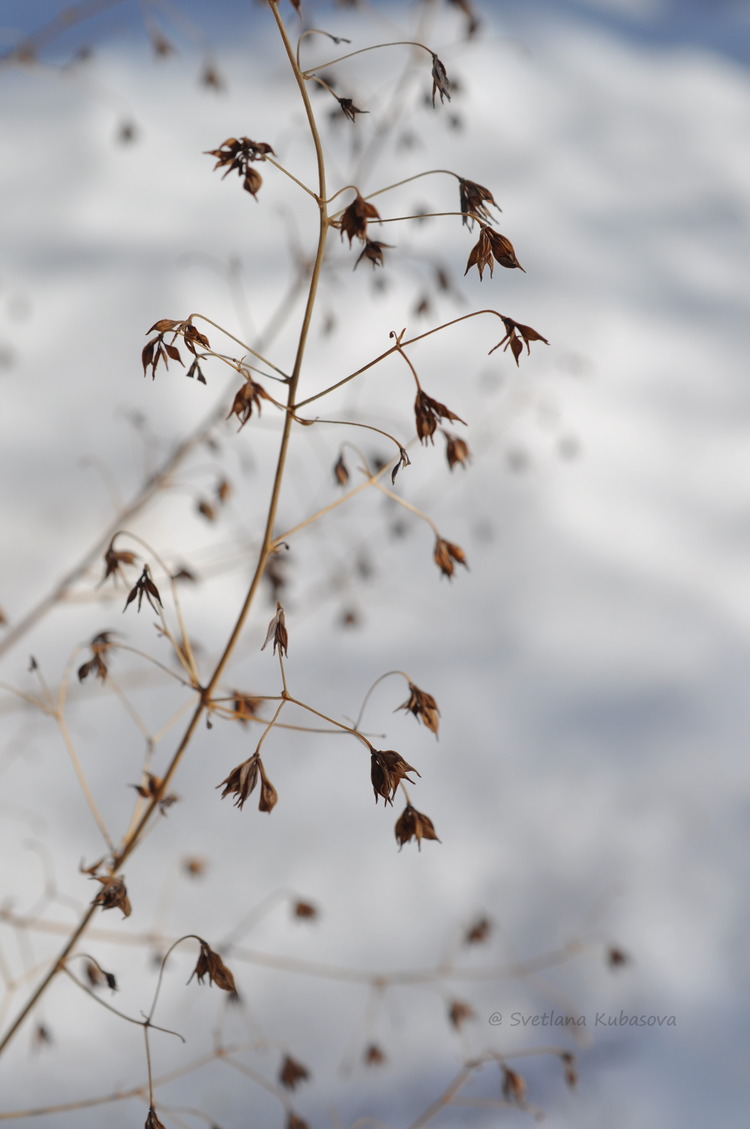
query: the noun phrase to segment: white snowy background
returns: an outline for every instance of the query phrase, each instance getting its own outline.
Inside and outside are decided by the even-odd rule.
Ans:
[[[310,388],[321,388],[388,347],[390,329],[415,334],[472,308],[495,307],[547,336],[516,369],[509,354],[487,352],[503,334],[488,317],[432,338],[410,351],[426,390],[466,420],[473,465],[448,473],[441,447],[418,449],[396,488],[466,551],[470,566],[449,584],[434,567],[430,529],[378,495],[355,502],[290,541],[289,672],[291,691],[337,718],[354,718],[369,684],[385,670],[401,668],[439,700],[440,741],[395,709],[407,695],[397,677],[379,684],[362,723],[421,771],[412,802],[432,817],[442,843],[395,849],[392,812],[373,804],[365,760],[346,738],[269,738],[266,763],[281,798],[271,818],[220,803],[214,786],[253,749],[250,731],[220,723],[201,733],[176,788],[182,799],[125,868],[134,916],[104,915],[100,926],[126,933],[199,931],[216,943],[274,890],[290,890],[321,905],[321,922],[300,928],[280,905],[242,938],[248,948],[361,969],[433,967],[480,914],[496,925],[491,942],[456,959],[464,969],[522,961],[580,939],[582,954],[536,978],[451,982],[441,992],[394,988],[369,1030],[365,991],[234,963],[247,1010],[227,1021],[233,1037],[268,1041],[257,1067],[273,1077],[282,1045],[311,1066],[316,1082],[294,1095],[295,1109],[313,1125],[350,1124],[359,1116],[406,1126],[437,1096],[465,1056],[555,1044],[579,1054],[580,1084],[566,1091],[555,1059],[517,1060],[548,1126],[735,1126],[743,1122],[748,989],[746,875],[750,510],[748,326],[750,283],[750,26],[743,3],[509,1],[483,5],[483,36],[464,44],[460,12],[439,8],[429,39],[462,89],[438,115],[427,106],[429,63],[398,129],[412,140],[362,173],[363,193],[427,167],[450,168],[491,188],[503,210],[497,221],[527,270],[461,278],[473,237],[453,218],[384,226],[382,240],[395,245],[377,278],[332,236],[333,269],[310,342]],[[187,381],[177,365],[144,382],[138,358],[149,324],[199,310],[251,342],[263,331],[290,279],[290,242],[312,251],[316,210],[269,168],[256,204],[202,154],[232,134],[268,141],[296,176],[312,177],[311,155],[279,45],[260,7],[190,4],[186,12],[207,35],[227,88],[217,94],[196,82],[205,56],[167,15],[160,22],[180,51],[157,61],[130,9],[113,8],[86,32],[70,33],[42,56],[61,64],[89,37],[93,58],[71,68],[36,65],[0,71],[0,363],[1,605],[11,627],[99,535],[148,470],[236,386],[218,367],[207,369],[208,387]],[[207,579],[182,598],[208,669],[234,619],[260,530],[275,423],[268,409],[238,436],[230,423],[178,474],[178,483],[135,526],[171,562],[184,561]],[[76,868],[103,853],[54,725],[7,696],[2,702],[0,901],[32,913],[51,874],[61,895],[42,917],[71,923],[92,892]],[[1,1111],[74,1101],[143,1082],[141,1035],[60,982],[41,1010],[56,1043],[32,1051],[32,1023],[0,1069]],[[29,654],[56,688],[71,650],[107,627],[168,662],[147,610],[122,616],[98,569],[1,661],[3,682],[36,694]],[[93,790],[111,827],[127,823],[144,740],[99,685],[70,687],[69,723]],[[282,1124],[282,1110],[244,1078],[217,1064],[159,1092],[165,1124],[200,1124],[171,1106],[201,1107],[221,1126]],[[323,424],[300,434],[278,524],[287,529],[338,495],[330,473],[343,437],[391,460],[388,444]],[[349,183],[351,136],[371,140],[402,61],[385,51],[340,71],[346,91],[371,114],[334,126],[328,192]],[[155,1042],[157,1074],[210,1046],[217,994],[185,985],[191,955],[177,957],[157,1020],[191,1031],[190,1046]],[[409,437],[413,386],[404,367],[388,361],[320,412],[365,419]],[[267,600],[249,627],[225,685],[276,694],[277,667],[260,647],[272,606]],[[145,954],[90,942],[121,982],[115,1003],[133,1016],[148,1008],[155,973]],[[455,180],[430,176],[377,199],[382,216],[458,208]],[[3,979],[31,974],[60,941],[0,926]],[[36,1118],[37,1125],[140,1124],[142,1100]],[[133,691],[154,730],[183,700],[161,679]],[[352,11],[317,4],[314,23],[363,45],[373,36]],[[237,488],[216,529],[194,514],[194,502],[212,492],[220,467]],[[439,295],[424,318],[414,308],[432,280],[418,253],[447,268],[463,305]],[[554,1011],[586,1016],[585,1032],[511,1027],[511,1015]],[[528,1112],[443,1109],[440,1126],[521,1124]],[[670,1027],[595,1027],[596,1013],[676,1017]],[[1,30],[6,48],[33,25],[24,4],[7,4]],[[409,14],[374,3],[376,38],[410,27]],[[458,1035],[445,1025],[446,999],[467,999],[477,1015]],[[200,884],[177,879],[178,860],[193,853],[209,860]],[[375,1073],[358,1062],[368,1040],[380,1042],[391,1061]],[[289,366],[298,302],[272,356]],[[487,1067],[466,1094],[496,1098],[499,1082]],[[166,764],[179,726],[157,746],[154,771]],[[605,966],[611,943],[632,959],[616,973]],[[21,986],[0,1013],[9,1023],[27,990]],[[374,576],[352,579],[352,564],[364,556]],[[356,630],[339,626],[347,608],[361,620]],[[124,122],[135,128],[132,144],[117,143]],[[339,327],[330,338],[320,328],[329,312]],[[57,8],[39,3],[38,22]]]

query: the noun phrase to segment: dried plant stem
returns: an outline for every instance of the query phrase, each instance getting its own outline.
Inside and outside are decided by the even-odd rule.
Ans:
[[[431,329],[390,347],[378,356],[350,374],[321,391],[293,405],[295,411],[341,387],[376,365],[399,350],[400,346],[409,346],[445,329],[471,318],[486,314],[490,314],[502,320],[502,315],[494,309],[484,309],[459,316]]]
[[[116,874],[135,848],[158,807],[194,735],[198,725],[243,630],[274,543],[273,529],[275,524],[293,421],[292,411],[286,411],[264,533],[254,574],[233,629],[210,679],[204,688],[185,731],[164,774],[159,792],[149,800],[141,817],[126,837],[120,850],[113,854],[110,872]],[[299,381],[321,273],[329,224],[326,203],[325,162],[319,133],[303,77],[298,67],[277,4],[270,4],[271,9],[303,101],[316,154],[318,178],[319,231],[315,258],[311,269],[307,299],[300,329],[294,365],[288,384],[288,408],[293,406]],[[71,934],[58,958],[34,991],[0,1042],[0,1054],[8,1044],[45,991],[87,927],[97,907],[91,904]]]

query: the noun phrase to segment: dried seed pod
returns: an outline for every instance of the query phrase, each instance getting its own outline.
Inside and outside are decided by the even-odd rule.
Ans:
[[[236,989],[233,975],[218,953],[212,950],[206,941],[201,940],[199,957],[194,970],[191,975],[190,980],[195,976],[201,985],[204,977],[208,976],[209,984],[215,984],[220,989],[228,992],[235,993]]]
[[[420,852],[422,839],[440,842],[430,818],[408,804],[395,824],[395,836],[401,848],[406,842],[416,839]]]

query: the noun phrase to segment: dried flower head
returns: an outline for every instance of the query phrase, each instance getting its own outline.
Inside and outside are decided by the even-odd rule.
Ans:
[[[493,256],[498,263],[502,266],[509,269],[519,269],[525,273],[524,269],[518,261],[512,244],[506,237],[490,228],[487,228]]]
[[[310,1129],[309,1125],[306,1121],[290,1110],[287,1116],[286,1129]],[[292,1],[298,8],[298,0],[292,0]]]
[[[472,926],[467,929],[462,942],[467,945],[481,944],[487,941],[492,930],[492,924],[487,917],[481,917],[476,920]]]
[[[438,537],[434,549],[434,559],[442,574],[452,579],[455,571],[455,563],[461,564],[468,569],[468,565],[463,550],[457,545],[442,538]]]
[[[350,247],[355,237],[364,242],[367,238],[367,225],[370,220],[380,221],[379,214],[374,206],[357,193],[355,199],[344,211],[339,222],[342,240],[344,235],[348,235]]]
[[[143,568],[142,573],[135,585],[131,590],[127,598],[123,613],[131,603],[137,596],[137,611],[140,612],[143,596],[145,595],[148,602],[157,614],[162,606],[162,602],[157,588],[150,577],[150,572],[149,567],[146,563]]]
[[[251,720],[259,720],[258,711],[262,703],[262,699],[246,694],[239,692],[234,692],[232,699],[232,709],[234,718],[244,724]]]
[[[278,646],[280,656],[288,656],[288,633],[285,624],[284,610],[281,604],[277,601],[277,608],[276,613],[269,624],[265,640],[261,648],[263,651],[270,641],[273,640],[273,654],[275,655]]]
[[[524,342],[527,348],[527,354],[530,354],[530,342],[535,341],[541,341],[545,344],[549,344],[548,340],[531,327],[518,323],[512,319],[501,315],[506,331],[505,335],[501,341],[490,350],[490,354],[502,346],[504,351],[510,348],[518,367]]]
[[[241,809],[248,797],[253,791],[257,783],[259,772],[260,758],[257,751],[247,760],[234,768],[225,780],[220,783],[216,788],[223,788],[222,799],[229,795],[235,795],[234,805]]]
[[[369,111],[364,111],[355,106],[351,98],[337,98],[340,107],[346,117],[354,123],[357,114],[369,113]]]
[[[178,801],[178,796],[174,794],[162,795],[164,785],[164,781],[160,778],[148,772],[144,772],[144,782],[137,785],[131,785],[143,799],[154,799],[158,801],[159,809],[162,815],[166,814],[168,808]]]
[[[400,447],[399,459],[392,469],[391,472],[391,483],[394,484],[398,473],[402,466],[405,467],[411,465],[411,463],[406,450],[402,447]]]
[[[466,423],[443,404],[429,397],[420,387],[416,395],[414,407],[417,434],[422,444],[434,443],[433,437],[439,421],[445,419],[456,422]]]
[[[251,162],[265,161],[269,154],[275,155],[271,146],[263,142],[256,142],[246,137],[230,138],[224,141],[218,149],[204,152],[217,158],[214,169],[224,168],[223,180],[231,171],[236,171],[243,180],[243,188],[257,200],[257,193],[262,184],[262,178]]]
[[[92,639],[90,645],[92,653],[92,657],[78,668],[77,674],[80,682],[84,681],[92,672],[104,683],[108,673],[106,656],[112,645],[113,632],[106,631],[98,634]]]
[[[518,1106],[523,1106],[526,1092],[526,1083],[522,1076],[514,1070],[504,1065],[501,1068],[503,1077],[502,1084],[502,1093],[504,1098],[508,1101],[514,1101]]]
[[[343,458],[343,454],[340,454],[334,466],[334,476],[337,484],[343,487],[347,485],[350,477],[349,471]]]
[[[516,257],[513,246],[505,236],[482,224],[479,239],[471,251],[467,263],[465,275],[473,265],[477,267],[481,281],[484,268],[488,266],[492,277],[494,269],[494,260],[504,267],[524,270]]]
[[[462,223],[472,228],[474,220],[490,222],[493,218],[487,208],[493,207],[501,211],[489,189],[472,181],[460,177],[459,181],[460,203],[460,210],[463,214]]]
[[[380,751],[372,749],[371,754],[371,781],[375,796],[376,804],[379,796],[383,798],[386,804],[392,803],[400,782],[404,779],[413,784],[413,780],[408,776],[408,772],[414,772],[419,776],[418,771],[411,766],[394,750]]]
[[[293,903],[292,910],[293,915],[296,919],[305,920],[315,920],[319,915],[319,911],[315,905],[303,900],[298,900]]]
[[[165,1129],[165,1127],[156,1114],[154,1108],[150,1106],[145,1124],[145,1129]]]
[[[188,982],[195,976],[199,984],[203,983],[204,976],[208,976],[210,986],[215,983],[218,988],[225,991],[235,993],[236,989],[234,978],[232,973],[224,963],[220,955],[211,949],[207,942],[201,939],[199,957],[195,968]]]
[[[100,906],[104,910],[116,908],[120,909],[124,917],[129,917],[132,911],[123,876],[100,876],[92,875],[92,879],[101,883],[101,888],[91,904]]]
[[[273,810],[278,800],[278,795],[275,788],[267,777],[262,764],[259,760],[259,766],[261,778],[261,784],[258,808],[259,811],[269,813]]]
[[[575,1056],[570,1052],[565,1051],[560,1053],[560,1058],[563,1064],[564,1070],[564,1079],[569,1088],[573,1088],[576,1086],[578,1079]]]
[[[606,955],[607,963],[610,968],[617,968],[622,967],[630,963],[631,959],[621,948],[612,946],[608,949]]]
[[[102,579],[102,583],[112,575],[116,581],[120,578],[124,579],[123,566],[134,566],[138,559],[136,554],[131,551],[116,551],[111,543],[104,555],[105,567],[105,572]]]
[[[85,974],[91,988],[97,988],[106,983],[109,988],[114,992],[118,989],[115,975],[102,969],[94,960],[88,959],[85,965]]]
[[[475,1014],[474,1010],[466,1001],[454,1000],[449,1005],[448,1017],[451,1024],[455,1029],[459,1030],[464,1023],[475,1018]]]
[[[422,690],[409,681],[409,687],[410,695],[406,702],[396,708],[405,710],[411,713],[429,729],[437,735],[438,731],[440,712],[433,696]]]
[[[440,842],[430,818],[408,804],[395,824],[395,836],[401,848],[406,842],[416,839],[420,852],[422,839]]]
[[[379,1045],[371,1042],[365,1049],[363,1056],[363,1060],[366,1066],[377,1066],[383,1064],[386,1060],[386,1055]]]
[[[463,439],[444,430],[443,434],[446,440],[446,458],[451,472],[457,464],[465,468],[471,460],[470,451],[467,443]]]
[[[379,266],[383,266],[383,249],[393,249],[393,246],[383,242],[373,241],[368,239],[365,244],[365,248],[361,253],[355,263],[354,270],[363,259],[367,259],[374,267]]]
[[[268,395],[260,384],[248,377],[236,393],[230,410],[226,418],[228,419],[234,414],[240,421],[240,430],[250,418],[254,407],[259,416],[261,412],[261,401],[270,399]]]
[[[436,93],[440,94],[442,104],[446,98],[451,101],[450,88],[450,83],[444,65],[436,54],[432,53],[432,103],[434,108]]]
[[[310,1074],[307,1068],[302,1064],[288,1055],[285,1055],[279,1073],[279,1081],[281,1085],[290,1090],[295,1090],[298,1084],[310,1078]]]

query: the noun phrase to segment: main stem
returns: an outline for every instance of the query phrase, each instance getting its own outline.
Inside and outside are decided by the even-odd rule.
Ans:
[[[161,799],[165,794],[204,713],[245,625],[273,546],[273,535],[293,422],[293,413],[309,330],[315,305],[329,225],[324,158],[319,134],[303,77],[298,65],[276,2],[268,0],[304,105],[315,149],[318,172],[318,189],[319,227],[317,249],[311,273],[306,304],[299,335],[294,365],[288,385],[287,406],[264,533],[255,571],[246,596],[226,645],[210,679],[204,688],[183,736],[163,777],[159,794],[151,798],[140,819],[113,858],[111,873],[116,874],[136,848]],[[7,1046],[65,962],[93,916],[96,908],[91,904],[70,936],[60,954],[22,1009],[0,1042],[0,1054]]]

